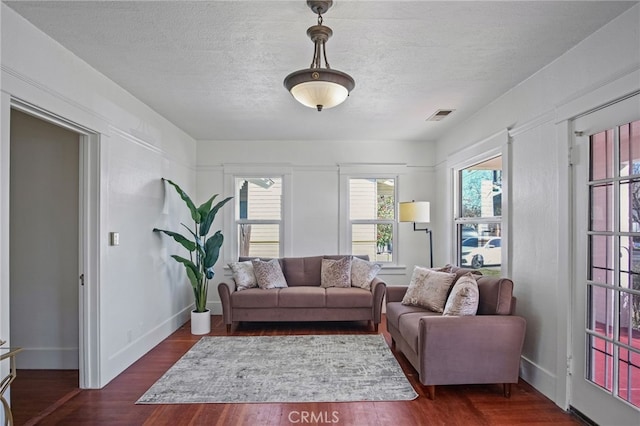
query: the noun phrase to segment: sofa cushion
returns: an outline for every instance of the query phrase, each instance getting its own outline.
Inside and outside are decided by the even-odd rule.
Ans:
[[[406,293],[402,301],[403,304],[408,305],[424,307],[432,311],[442,313],[446,302],[448,293],[456,275],[453,273],[439,272],[429,269],[415,266],[410,283]]]
[[[283,308],[291,307],[314,308],[322,308],[326,306],[325,295],[325,289],[318,287],[308,287],[298,286],[296,287],[290,287],[279,290],[278,307]]]
[[[412,350],[416,353],[418,353],[419,335],[419,328],[420,318],[427,316],[441,316],[437,313],[428,311],[421,312],[407,313],[400,317],[398,329],[406,342],[410,345]]]
[[[424,313],[428,312],[426,309],[419,307],[407,305],[404,305],[400,302],[390,302],[386,304],[386,316],[388,323],[399,329],[399,320],[402,315],[409,313]]]
[[[258,287],[257,281],[255,275],[252,262],[250,261],[244,261],[240,262],[234,262],[227,264],[232,271],[234,281],[236,284],[239,291],[251,288],[255,288]]]
[[[456,281],[451,292],[448,297],[443,313],[443,316],[472,316],[476,314],[479,302],[479,294],[477,282],[473,274],[467,273]]]
[[[254,259],[252,262],[258,286],[262,289],[270,289],[287,287],[287,282],[284,276],[279,262],[275,259],[268,261],[262,261],[258,259]]]
[[[279,290],[264,291],[264,290],[257,288],[249,289],[241,291],[236,291],[231,293],[231,306],[235,308],[278,308],[278,294]]]
[[[370,308],[373,304],[373,296],[371,291],[353,287],[343,288],[333,287],[326,289],[326,306],[329,308]]]
[[[512,310],[513,283],[510,279],[487,276],[478,277],[477,280],[480,298],[477,315],[510,315]]]
[[[363,260],[357,257],[353,257],[351,267],[351,286],[370,290],[372,281],[380,270],[382,266],[381,264]]]
[[[321,264],[321,287],[325,288],[334,287],[339,287],[346,288],[351,286],[351,270],[352,262],[351,257],[347,256],[339,260],[325,259],[323,257]]]
[[[286,278],[289,287],[300,286],[320,286],[322,256],[313,256],[309,257],[286,257],[281,259],[283,268],[283,272]]]

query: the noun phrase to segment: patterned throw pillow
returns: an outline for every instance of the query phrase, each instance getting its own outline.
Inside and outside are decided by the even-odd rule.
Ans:
[[[452,272],[453,266],[454,265],[448,264],[447,264],[441,267],[433,268],[432,269],[438,272]]]
[[[253,266],[252,262],[250,260],[248,261],[228,263],[228,267],[232,270],[233,276],[232,276],[236,284],[238,291],[258,287],[258,285]]]
[[[367,290],[371,290],[371,283],[380,270],[382,265],[364,260],[353,256],[351,268],[351,286],[362,288]]]
[[[258,286],[262,289],[266,289],[283,288],[288,287],[278,260],[274,259],[267,261],[257,260],[251,260]]]
[[[401,304],[423,307],[432,311],[442,313],[446,302],[448,292],[455,277],[454,273],[439,272],[417,266],[415,266],[409,286]]]
[[[447,300],[443,314],[445,316],[471,316],[476,315],[479,302],[479,289],[475,278],[472,273],[467,273],[457,280]]]
[[[348,256],[338,260],[326,259],[322,259],[321,274],[321,287],[325,288],[334,287],[341,287],[346,288],[351,286],[351,274],[352,258]]]

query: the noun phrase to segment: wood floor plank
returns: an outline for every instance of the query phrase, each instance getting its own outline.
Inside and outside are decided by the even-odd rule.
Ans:
[[[511,399],[504,399],[500,385],[478,385],[438,386],[435,401],[426,398],[426,388],[419,383],[417,373],[402,354],[393,352],[419,397],[412,401],[328,403],[208,404],[136,405],[135,401],[185,353],[199,340],[201,336],[193,336],[187,323],[100,390],[83,390],[53,409],[36,423],[40,425],[147,425],[152,426],[171,425],[264,426],[313,424],[308,422],[313,419],[320,424],[367,426],[432,425],[580,425],[581,421],[562,410],[524,381],[513,387]],[[33,374],[19,373],[12,387],[13,405],[17,425],[28,424],[29,419],[38,418],[47,408],[34,402],[50,399],[49,407],[77,385],[77,375],[72,382],[55,379],[57,372],[43,371]],[[234,330],[234,335],[247,335],[374,334],[366,322],[342,323],[265,323],[241,324]],[[212,335],[225,336],[227,331],[220,316],[212,316]],[[380,330],[389,346],[391,342],[383,322]]]

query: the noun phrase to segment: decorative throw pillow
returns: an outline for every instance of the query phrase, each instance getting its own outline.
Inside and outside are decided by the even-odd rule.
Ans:
[[[467,273],[457,280],[447,300],[443,314],[445,316],[471,316],[476,315],[479,302],[479,291],[476,279],[473,274]]]
[[[233,276],[232,276],[236,284],[238,291],[258,287],[257,280],[255,275],[253,266],[252,261],[248,261],[228,263],[228,267],[232,270]]]
[[[442,313],[446,302],[448,292],[455,277],[454,273],[439,272],[417,266],[414,269],[409,286],[401,304],[423,307],[432,311]]]
[[[325,288],[332,287],[341,287],[345,288],[351,286],[351,274],[352,258],[348,256],[338,260],[326,259],[322,259],[321,272],[321,287]]]
[[[258,260],[251,260],[252,263],[257,283],[261,289],[266,289],[283,288],[288,287],[279,262],[278,259],[274,259],[267,261]]]
[[[451,272],[453,268],[453,265],[449,264],[444,265],[444,266],[436,268],[431,268],[435,271],[440,272]]]
[[[370,290],[372,281],[380,270],[382,265],[364,260],[357,257],[353,257],[351,267],[351,286]]]

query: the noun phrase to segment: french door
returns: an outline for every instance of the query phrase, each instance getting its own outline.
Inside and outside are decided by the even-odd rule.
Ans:
[[[598,424],[607,425],[640,425],[640,95],[636,95],[574,120],[575,139],[572,149],[573,176],[574,262],[573,303],[571,332],[572,336],[571,406]]]

